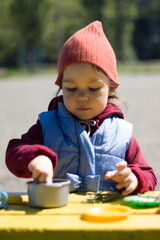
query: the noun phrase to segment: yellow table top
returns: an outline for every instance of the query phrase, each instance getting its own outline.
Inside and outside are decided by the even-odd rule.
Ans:
[[[122,236],[129,239],[133,234],[135,239],[160,239],[160,219],[159,208],[137,209],[133,209],[126,218],[120,221],[108,222],[91,222],[83,220],[81,216],[88,208],[95,206],[114,206],[111,203],[93,204],[84,203],[86,196],[79,194],[69,194],[69,201],[68,205],[58,208],[45,209],[33,208],[28,206],[28,198],[27,194],[14,193],[9,195],[8,208],[0,210],[0,239],[19,239],[23,237],[23,240],[31,236],[35,239],[42,239],[43,234],[47,234],[47,239],[54,239],[50,237],[55,235],[55,239],[75,239],[93,239],[113,239],[123,239]]]

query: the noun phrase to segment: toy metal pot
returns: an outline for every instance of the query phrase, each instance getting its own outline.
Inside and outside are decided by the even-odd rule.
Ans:
[[[44,183],[40,183],[28,182],[28,191],[29,201],[29,205],[33,207],[48,208],[56,207],[60,207],[67,204],[68,203],[69,187],[70,181],[66,179],[53,179],[53,183],[49,184]]]

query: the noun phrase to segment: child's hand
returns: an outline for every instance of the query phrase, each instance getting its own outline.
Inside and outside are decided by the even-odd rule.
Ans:
[[[28,168],[31,173],[32,171],[32,177],[40,182],[47,183],[52,183],[53,173],[53,168],[51,160],[48,157],[41,155],[35,158],[28,164]]]
[[[119,189],[125,188],[124,192],[123,190],[122,193],[123,195],[127,195],[131,193],[137,188],[138,184],[138,180],[134,173],[131,170],[127,165],[126,161],[122,161],[116,164],[117,171],[111,171],[107,172],[104,178],[107,180],[107,179],[111,179],[117,182],[116,188]]]

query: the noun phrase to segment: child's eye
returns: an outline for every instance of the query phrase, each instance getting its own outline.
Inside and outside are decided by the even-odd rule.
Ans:
[[[96,88],[89,88],[89,90],[95,92],[100,90],[100,87]]]
[[[66,88],[66,90],[71,92],[76,91],[77,88]]]

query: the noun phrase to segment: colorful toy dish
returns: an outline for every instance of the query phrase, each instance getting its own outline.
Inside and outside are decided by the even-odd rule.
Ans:
[[[96,206],[88,208],[82,215],[81,218],[84,220],[94,222],[110,222],[117,221],[125,219],[128,215],[128,214],[132,212],[133,211],[129,208],[125,206],[115,205],[109,205],[107,206]]]
[[[123,203],[128,206],[134,207],[137,208],[135,207],[143,208],[156,207],[160,205],[160,197],[151,196],[139,195],[130,195],[132,196],[127,196],[123,198]]]

